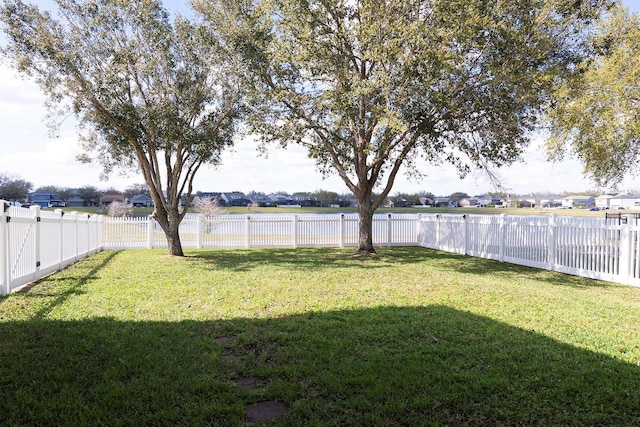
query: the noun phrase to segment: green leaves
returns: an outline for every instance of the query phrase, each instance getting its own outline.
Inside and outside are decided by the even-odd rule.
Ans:
[[[229,48],[238,53],[252,76],[250,122],[254,131],[262,135],[265,141],[305,144],[323,172],[337,172],[362,205],[369,203],[374,186],[383,186],[381,201],[389,192],[400,168],[415,173],[418,155],[433,163],[451,162],[463,175],[471,169],[505,165],[518,159],[550,98],[551,91],[585,58],[581,44],[591,19],[600,13],[604,1],[582,2],[555,0],[510,0],[497,2],[482,0],[421,1],[409,0],[326,1],[304,0],[270,0],[233,2],[229,0],[194,0],[194,7],[205,16]]]
[[[7,0],[0,9],[0,20],[9,40],[3,51],[21,71],[34,76],[49,99],[52,116],[72,112],[78,118],[87,159],[92,153],[107,174],[115,167],[141,170],[154,202],[159,220],[166,232],[176,227],[185,213],[178,210],[183,195],[190,199],[194,175],[203,162],[218,163],[221,150],[230,145],[241,110],[241,94],[234,62],[220,50],[205,28],[180,17],[172,20],[158,0],[58,0],[57,18],[19,0]]]
[[[558,90],[555,99],[555,108],[550,112],[551,136],[547,144],[549,155],[555,159],[561,158],[567,151],[574,152],[583,163],[585,174],[599,186],[616,185],[628,174],[637,175],[640,154],[640,18],[636,15],[631,15],[622,7],[616,7],[600,23],[591,40],[595,59],[576,73],[575,78]]]
[[[505,164],[516,159],[527,140],[526,133],[536,126],[538,114],[546,104],[551,88],[581,57],[575,46],[575,36],[588,22],[582,15],[597,14],[600,4],[594,4],[589,10],[559,2],[534,1],[489,3],[484,1],[423,2],[407,1],[368,1],[364,2],[280,0],[235,4],[225,1],[198,1],[195,5],[218,30],[225,41],[240,53],[256,80],[252,94],[254,128],[268,139],[312,145],[314,157],[326,159],[349,182],[355,183],[364,170],[375,171],[374,176],[404,156],[409,157],[419,145],[429,152],[428,158],[436,162],[449,157],[445,152],[463,151],[470,165]],[[326,151],[328,156],[320,156],[318,151]]]

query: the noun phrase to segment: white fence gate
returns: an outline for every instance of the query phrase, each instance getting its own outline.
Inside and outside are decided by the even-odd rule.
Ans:
[[[627,223],[609,222],[603,218],[588,218],[548,216],[466,215],[443,215],[422,215],[420,222],[419,244],[425,247],[566,273],[579,276],[640,286],[640,226],[629,216]]]
[[[11,206],[6,202],[0,200],[0,295],[6,295],[16,288],[40,278],[101,250],[102,234],[102,216],[77,215],[77,213],[65,214],[60,209],[53,212],[41,211],[39,207],[35,206],[28,209]]]

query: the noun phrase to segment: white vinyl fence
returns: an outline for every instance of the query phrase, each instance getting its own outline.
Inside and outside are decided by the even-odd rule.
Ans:
[[[375,246],[405,246],[420,245],[425,247],[636,286],[640,286],[640,226],[632,216],[626,224],[598,218],[542,216],[413,214],[386,214],[373,216],[373,238]],[[27,209],[13,207],[0,201],[0,256],[0,294],[5,295],[18,287],[42,277],[103,249],[155,248],[168,247],[164,234],[153,218],[114,218],[63,213],[60,209],[54,212],[41,212],[37,206]],[[335,214],[274,215],[256,214],[252,215],[224,215],[208,218],[201,215],[189,215],[179,227],[183,248],[226,248],[341,247],[358,246],[358,215]]]
[[[640,286],[640,226],[632,215],[626,218],[626,223],[613,219],[546,216],[468,215],[423,215],[420,219],[419,244],[425,247],[555,271],[574,275],[636,286]]]
[[[19,287],[72,264],[83,258],[101,250],[102,234],[102,216],[77,215],[77,213],[65,214],[60,209],[53,212],[41,211],[39,207],[35,206],[28,209],[11,206],[6,202],[0,200],[0,295],[5,295]]]
[[[289,247],[346,247],[358,245],[358,215],[334,214],[303,215],[285,214],[268,215],[263,213],[255,215],[222,215],[214,217],[205,217],[201,215],[188,215],[182,222],[180,228],[181,243],[184,248],[266,248]],[[105,249],[142,248],[156,248],[167,247],[166,239],[163,231],[151,217],[143,218],[105,218],[104,222],[103,245]],[[418,214],[386,214],[373,216],[373,241],[376,246],[404,246],[417,245],[418,229]]]

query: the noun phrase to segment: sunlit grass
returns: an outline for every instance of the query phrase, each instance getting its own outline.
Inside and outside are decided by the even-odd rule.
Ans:
[[[58,424],[163,425],[241,425],[246,422],[243,405],[269,399],[283,401],[289,409],[278,425],[635,425],[640,424],[640,289],[419,248],[392,248],[373,258],[352,257],[349,249],[213,250],[188,251],[185,258],[168,257],[165,250],[106,251],[47,278],[29,289],[0,300],[0,413],[8,425]],[[255,389],[246,390],[236,385],[236,380],[248,377],[255,381]]]

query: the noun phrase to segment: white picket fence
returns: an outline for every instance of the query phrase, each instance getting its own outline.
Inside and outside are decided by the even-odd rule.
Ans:
[[[626,224],[600,218],[559,217],[555,215],[544,216],[468,215],[425,215],[420,218],[419,244],[424,247],[485,258],[591,278],[636,286],[640,286],[640,227],[633,217],[629,217]]]
[[[257,214],[255,215],[222,215],[214,217],[207,217],[200,215],[191,215],[185,218],[180,226],[181,241],[184,248],[255,248],[302,247],[346,247],[358,245],[358,215],[335,214],[301,215],[276,214],[278,215]],[[104,218],[103,245],[105,249],[142,248],[157,248],[168,247],[163,231],[152,218]],[[418,229],[418,214],[386,214],[373,216],[373,237],[374,245],[383,246],[400,246],[417,245]]]
[[[41,211],[39,207],[35,206],[28,209],[11,206],[6,202],[0,200],[0,295],[5,295],[19,287],[65,267],[102,249],[102,216],[80,215],[76,213],[64,214],[61,209],[53,212]]]
[[[640,286],[640,227],[631,217],[627,224],[607,223],[605,219],[549,216],[464,215],[427,214],[386,214],[373,216],[373,239],[376,246],[420,246],[625,284]],[[0,294],[5,295],[18,287],[42,277],[103,249],[160,248],[168,246],[164,234],[153,218],[116,218],[41,211],[37,206],[30,209],[7,207],[0,209]],[[353,247],[358,245],[358,215],[335,214],[303,215],[257,215],[223,215],[209,218],[199,215],[188,216],[179,227],[183,248]]]

